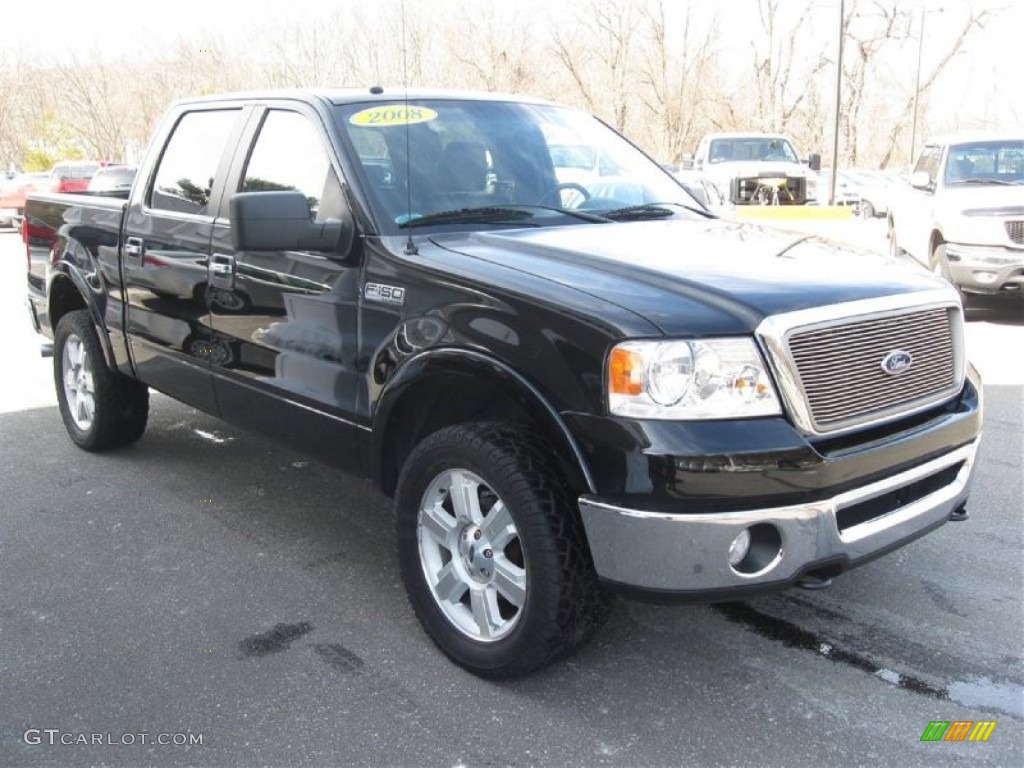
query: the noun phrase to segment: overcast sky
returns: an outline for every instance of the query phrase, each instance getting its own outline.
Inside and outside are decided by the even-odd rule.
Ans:
[[[5,0],[0,27],[0,50],[19,50],[42,62],[57,57],[145,55],[184,37],[201,47],[205,39],[241,42],[242,31],[250,35],[255,27],[267,31],[300,18],[343,12],[357,4],[351,0],[176,0]],[[928,10],[923,52],[924,70],[948,47],[968,7],[997,9],[999,19],[977,36],[935,87],[931,97],[933,123],[937,129],[947,129],[935,115],[945,106],[962,116],[963,121],[1024,125],[1024,87],[1020,86],[1021,34],[1024,29],[1024,0],[903,0],[915,17],[914,30],[923,8]],[[757,26],[754,0],[691,0],[706,9],[728,7],[728,24],[723,24],[723,54],[735,49],[737,60],[749,57],[748,37]],[[461,7],[470,14],[473,7],[490,3],[518,9],[527,17],[546,18],[545,12],[565,3],[558,0],[462,0]],[[816,28],[824,40],[834,35],[839,0],[814,0]],[[906,93],[912,90],[917,51],[916,40],[909,40],[891,76],[907,82]],[[444,0],[407,0],[407,6],[420,12]],[[401,0],[360,0],[359,5],[370,3],[399,10]],[[338,41],[340,45],[369,45],[373,40]],[[783,0],[797,8],[808,0]]]

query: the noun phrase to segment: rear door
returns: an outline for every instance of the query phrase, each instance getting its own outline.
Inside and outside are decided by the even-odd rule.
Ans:
[[[232,154],[243,129],[246,111],[239,107],[230,108],[204,106],[172,113],[163,129],[164,143],[157,159],[140,173],[126,214],[122,246],[122,265],[126,294],[126,328],[135,371],[143,382],[180,400],[207,411],[216,412],[210,370],[212,347],[206,298],[208,258],[215,208],[220,197]]]
[[[356,424],[357,403],[364,388],[357,365],[360,270],[354,256],[307,251],[240,251],[233,248],[229,205],[231,192],[300,190],[309,202],[313,220],[344,219],[351,224],[342,184],[343,177],[322,119],[314,109],[302,103],[279,102],[259,110],[250,123],[251,143],[245,141],[233,165],[211,246],[209,300],[213,333],[210,358],[222,417],[326,456],[350,470],[360,471],[358,441],[367,428]]]

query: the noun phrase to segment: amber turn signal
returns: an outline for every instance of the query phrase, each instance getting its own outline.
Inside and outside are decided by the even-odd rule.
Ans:
[[[612,350],[608,368],[609,374],[609,392],[613,394],[628,395],[638,395],[642,393],[642,380],[644,360],[639,353],[619,347]]]

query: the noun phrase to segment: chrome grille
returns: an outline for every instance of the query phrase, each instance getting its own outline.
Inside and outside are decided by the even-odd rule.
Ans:
[[[1017,244],[1024,244],[1024,221],[1011,221],[1009,222],[1005,222],[1005,227],[1010,240]]]
[[[951,307],[936,307],[797,330],[788,336],[787,344],[814,427],[818,432],[828,432],[912,410],[953,394],[959,385],[953,323],[959,316]],[[894,350],[906,351],[914,358],[910,368],[895,375],[884,371],[881,361]]]

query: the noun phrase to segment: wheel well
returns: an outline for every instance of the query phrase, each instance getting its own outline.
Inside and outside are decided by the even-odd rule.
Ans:
[[[50,285],[49,294],[48,314],[51,328],[55,330],[61,318],[69,312],[87,308],[86,302],[72,282],[67,277],[59,276],[54,279]]]
[[[587,492],[587,481],[562,430],[531,395],[494,378],[464,373],[448,373],[430,376],[408,387],[387,416],[387,423],[376,428],[384,429],[382,445],[377,457],[379,464],[376,472],[382,490],[389,496],[393,496],[404,461],[414,447],[427,436],[447,426],[479,421],[500,421],[521,424],[533,429],[550,448],[552,457],[572,491]]]

